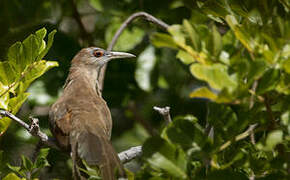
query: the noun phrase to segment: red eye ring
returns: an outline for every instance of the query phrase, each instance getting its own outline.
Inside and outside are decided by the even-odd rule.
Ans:
[[[95,57],[99,57],[103,56],[104,52],[102,51],[96,50],[98,51],[94,51],[94,53],[93,53]]]

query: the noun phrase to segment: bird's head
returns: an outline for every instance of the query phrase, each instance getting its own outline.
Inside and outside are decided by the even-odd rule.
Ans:
[[[125,58],[129,58],[136,57],[135,55],[128,53],[123,52],[119,52],[107,51],[101,48],[93,47],[88,47],[90,48],[85,48],[80,51],[74,58],[72,61],[72,64],[77,65],[82,65],[97,68],[101,67],[108,62],[113,59]]]

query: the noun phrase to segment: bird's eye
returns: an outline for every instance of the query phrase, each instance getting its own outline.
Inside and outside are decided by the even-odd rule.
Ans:
[[[104,52],[102,51],[96,50],[98,51],[94,51],[94,53],[93,53],[95,57],[99,57],[103,56]]]

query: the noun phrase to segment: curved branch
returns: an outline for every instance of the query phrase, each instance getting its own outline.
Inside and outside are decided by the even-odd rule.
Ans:
[[[158,26],[163,29],[166,30],[168,29],[169,25],[153,16],[145,12],[138,12],[133,14],[126,19],[118,30],[115,34],[112,40],[107,49],[109,51],[111,51],[116,43],[118,39],[126,27],[133,21],[138,18],[142,18],[147,21],[157,25]],[[102,92],[104,82],[105,74],[106,69],[107,65],[103,65],[105,66],[101,69],[100,75],[98,80],[99,82],[100,89]]]

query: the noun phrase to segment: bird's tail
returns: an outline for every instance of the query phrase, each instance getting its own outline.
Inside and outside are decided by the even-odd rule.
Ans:
[[[78,135],[76,144],[77,146],[76,148],[78,157],[86,161],[86,163],[90,166],[97,166],[100,170],[103,180],[114,180],[118,179],[115,177],[125,177],[125,172],[123,167],[120,161],[118,156],[109,140],[106,136],[98,135],[88,132],[83,132],[79,134]]]

